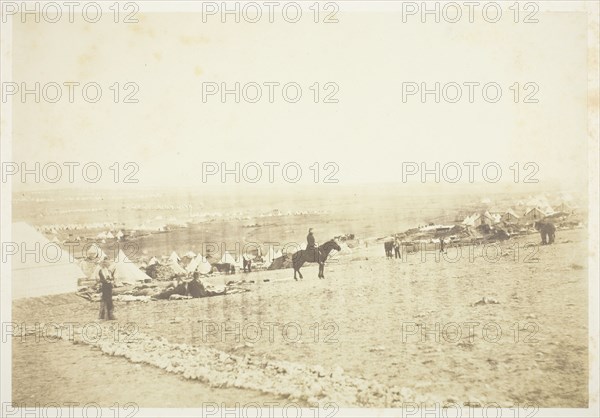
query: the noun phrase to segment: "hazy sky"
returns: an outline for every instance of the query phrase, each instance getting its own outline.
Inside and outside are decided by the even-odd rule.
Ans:
[[[258,162],[297,162],[303,170],[301,182],[313,181],[312,163],[335,162],[340,170],[333,176],[343,183],[401,181],[402,161],[422,162],[497,162],[503,170],[502,181],[513,180],[509,165],[534,161],[540,168],[535,177],[543,182],[561,178],[570,184],[586,181],[588,144],[587,117],[587,19],[584,12],[538,13],[539,24],[512,23],[512,14],[491,25],[475,14],[475,23],[421,23],[418,15],[403,23],[400,12],[338,12],[339,24],[315,24],[307,14],[296,24],[287,23],[277,13],[275,23],[220,23],[218,14],[203,21],[200,13],[136,13],[140,23],[115,24],[110,16],[93,25],[76,18],[76,23],[13,23],[13,81],[29,83],[98,82],[104,96],[95,104],[83,101],[80,88],[75,90],[75,103],[68,103],[66,86],[58,103],[13,102],[12,162],[98,162],[104,170],[101,185],[112,179],[111,162],[136,162],[141,186],[157,185],[202,186],[202,162]],[[402,100],[403,82],[425,82],[430,89],[436,82],[461,84],[463,97],[459,103],[434,103],[432,94],[424,104],[418,94]],[[228,87],[253,82],[262,85],[262,99],[257,103],[235,103],[231,94],[223,104],[217,94],[202,102],[203,82],[226,83]],[[303,90],[299,103],[286,103],[278,86],[275,90],[275,103],[268,103],[265,82],[298,83]],[[497,103],[485,102],[480,86],[475,88],[474,103],[468,103],[466,82],[499,83],[503,95]],[[136,82],[138,103],[113,103],[113,83]],[[536,83],[538,103],[513,103],[513,83]],[[331,82],[339,86],[338,103],[314,103],[311,87],[317,81],[321,86],[321,102],[325,93],[324,83]],[[282,182],[281,170],[275,170],[276,181]],[[218,183],[218,177],[210,177],[211,184]],[[478,181],[482,171],[475,171]]]

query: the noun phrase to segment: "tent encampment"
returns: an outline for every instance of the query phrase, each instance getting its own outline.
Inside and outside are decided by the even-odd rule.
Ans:
[[[151,280],[151,278],[143,272],[126,256],[122,250],[119,250],[119,252],[111,267],[115,280],[128,282],[137,281]]]
[[[19,251],[11,257],[12,267],[12,298],[16,299],[28,297],[34,297],[73,292],[77,292],[77,280],[86,276],[77,265],[71,262],[68,254],[56,243],[52,243],[34,228],[26,223],[19,222],[12,225],[12,241],[20,245]]]

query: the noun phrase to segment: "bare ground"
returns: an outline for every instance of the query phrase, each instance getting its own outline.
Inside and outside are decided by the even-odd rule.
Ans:
[[[495,404],[508,407],[529,402],[541,407],[586,407],[588,402],[588,342],[587,241],[583,231],[559,231],[556,245],[525,248],[526,243],[539,241],[532,235],[499,244],[504,254],[497,259],[491,247],[486,260],[477,249],[473,258],[466,248],[457,262],[435,261],[432,253],[423,261],[420,254],[410,255],[406,261],[384,259],[382,245],[370,245],[327,265],[325,281],[317,279],[316,265],[305,265],[303,281],[293,282],[291,269],[238,275],[237,279],[255,280],[251,292],[204,299],[142,303],[117,303],[118,324],[155,338],[164,337],[170,342],[213,348],[238,355],[286,361],[331,369],[342,367],[347,375],[410,389],[411,401]],[[17,338],[13,344],[13,401],[28,404],[47,402],[96,402],[109,406],[120,400],[144,406],[201,406],[203,402],[223,402],[229,405],[253,400],[281,401],[281,395],[231,388],[213,388],[208,384],[186,379],[150,366],[134,364],[122,358],[106,356],[93,347],[65,342],[32,341],[30,336],[23,342]],[[13,309],[13,322],[96,322],[97,305],[72,295],[17,301]],[[500,303],[473,305],[484,297]],[[421,335],[416,324],[424,324],[427,332]],[[449,248],[447,258],[456,256]]]

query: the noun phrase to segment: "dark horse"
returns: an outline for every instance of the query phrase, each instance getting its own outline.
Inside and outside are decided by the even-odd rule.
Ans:
[[[298,281],[296,274],[297,272],[302,280],[303,278],[300,269],[305,262],[317,262],[319,265],[319,273],[318,277],[324,279],[324,263],[332,250],[340,251],[341,247],[334,240],[330,240],[317,248],[305,250],[301,250],[293,254],[292,261],[294,272],[294,279]]]
[[[551,222],[545,221],[537,221],[534,225],[535,229],[539,231],[541,236],[542,241],[542,245],[553,244],[555,240],[555,235],[556,229],[555,225]]]

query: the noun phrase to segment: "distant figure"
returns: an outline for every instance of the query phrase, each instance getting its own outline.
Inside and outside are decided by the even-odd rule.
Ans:
[[[394,258],[401,258],[400,251],[400,242],[398,238],[396,237],[395,236],[394,243]]]
[[[251,268],[252,260],[243,255],[242,257],[243,259],[243,271],[246,272],[251,272]]]
[[[440,252],[444,252],[444,239],[442,238],[440,238]]]
[[[384,244],[384,248],[386,256],[386,258],[392,258],[393,256],[393,250],[394,242],[392,241],[385,241]]]
[[[102,261],[102,266],[99,273],[101,296],[101,302],[100,306],[99,319],[104,320],[114,320],[114,306],[112,298],[113,293],[114,279],[113,273],[109,269],[109,263],[106,258]]]

